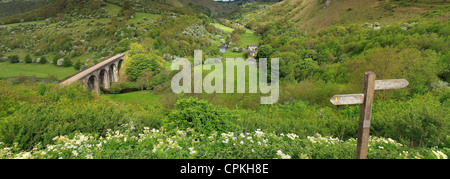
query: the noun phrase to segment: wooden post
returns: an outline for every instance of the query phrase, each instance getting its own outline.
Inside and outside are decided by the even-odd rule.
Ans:
[[[356,159],[367,159],[368,143],[370,132],[371,119],[373,99],[375,90],[382,90],[399,89],[407,87],[410,83],[404,79],[394,79],[380,80],[376,80],[376,75],[372,72],[367,72],[364,74],[363,89],[362,88],[363,94],[356,94],[336,95],[330,98],[330,102],[335,105],[343,105],[360,104],[360,114],[358,132]]]
[[[356,157],[358,159],[366,159],[367,157],[368,143],[370,132],[370,127],[372,111],[372,107],[375,88],[375,81],[376,77],[375,73],[371,72],[366,72],[364,75],[363,88],[364,100],[360,107],[359,127],[358,130],[357,146]]]

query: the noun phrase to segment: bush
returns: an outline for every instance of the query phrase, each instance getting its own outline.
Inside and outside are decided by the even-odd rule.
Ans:
[[[62,135],[73,135],[76,131],[95,135],[105,136],[107,128],[114,129],[118,127],[122,124],[133,122],[135,126],[141,128],[145,126],[150,127],[159,127],[160,122],[164,117],[160,108],[147,107],[130,105],[117,107],[117,105],[104,100],[95,100],[92,93],[80,84],[62,88],[57,85],[52,85],[40,83],[29,85],[22,84],[15,85],[0,80],[0,122],[0,141],[11,146],[16,141],[19,145],[16,147],[24,149],[30,149],[39,143],[43,145],[51,144],[54,137]],[[9,91],[6,94],[3,90]]]
[[[161,68],[157,61],[163,61],[162,58],[154,54],[149,54],[139,53],[130,57],[130,59],[127,65],[126,72],[127,76],[130,81],[136,81],[138,77],[140,77],[142,72],[147,69],[155,73],[159,72]]]
[[[70,59],[71,58],[68,57],[64,58],[63,65],[61,66],[65,67],[69,67],[73,65],[73,64]]]
[[[128,39],[123,39],[118,43],[117,47],[114,50],[114,54],[121,53],[128,51],[130,47],[131,41]]]
[[[41,60],[40,58],[39,64],[46,64],[47,62],[47,60],[45,56],[43,56],[42,58],[41,56]]]
[[[429,94],[425,95],[418,96],[406,102],[396,101],[392,101],[388,103],[380,104],[375,105],[373,111],[373,120],[372,130],[374,135],[388,137],[392,138],[410,146],[425,146],[429,147],[436,146],[449,146],[447,139],[449,128],[449,122],[448,117],[450,114],[448,108],[447,100],[443,103],[440,102],[440,98]]]
[[[19,63],[19,56],[17,55],[13,55],[8,57],[10,63]]]
[[[83,65],[81,61],[80,60],[76,62],[73,66],[76,70],[81,70],[81,66]]]
[[[32,63],[32,59],[30,55],[28,53],[24,59],[24,62],[27,63]]]
[[[57,63],[59,59],[57,56],[54,56],[52,62],[52,64],[57,65]]]
[[[225,132],[232,131],[236,130],[235,122],[237,121],[237,116],[233,115],[231,111],[217,107],[207,103],[205,100],[200,100],[193,98],[186,99],[181,99],[176,102],[174,110],[170,112],[164,124],[164,128],[168,130],[176,129],[176,128],[184,130],[189,129],[187,128],[193,129],[200,133],[207,135],[211,134],[214,130],[220,133]]]

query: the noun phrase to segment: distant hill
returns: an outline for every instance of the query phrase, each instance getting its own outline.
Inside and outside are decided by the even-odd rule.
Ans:
[[[102,15],[101,8],[105,6],[105,3],[110,3],[122,6],[125,1],[123,0],[54,0],[32,1],[22,0],[24,1],[5,2],[0,4],[1,7],[11,6],[11,10],[4,17],[0,17],[0,24],[7,24],[41,20],[53,17],[57,17],[58,15],[71,14],[87,16],[97,18]],[[142,0],[131,3],[132,9],[138,12],[144,12],[156,14],[162,14],[174,11],[183,11],[176,8],[184,5],[177,1],[179,0]],[[36,7],[25,12],[25,10],[13,10],[15,9],[19,9],[29,3],[42,3],[40,6],[36,5]],[[2,5],[7,4],[7,6]]]
[[[0,3],[0,17],[4,17],[22,13],[30,11],[41,7],[55,1],[56,0],[1,0]]]
[[[295,23],[299,29],[310,32],[315,32],[321,29],[334,25],[340,25],[370,22],[371,23],[378,22],[384,24],[389,24],[395,22],[399,22],[421,16],[427,13],[431,13],[431,15],[448,14],[450,7],[450,3],[446,0],[357,0],[284,0],[256,13],[250,14],[247,22],[250,27],[257,22],[263,22],[267,23],[274,22],[281,20],[287,20]],[[251,28],[258,28],[254,26]]]

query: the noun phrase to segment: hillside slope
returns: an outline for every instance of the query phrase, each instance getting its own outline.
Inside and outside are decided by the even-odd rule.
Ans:
[[[404,0],[395,1],[389,0],[285,0],[256,13],[250,15],[254,19],[248,21],[248,25],[254,28],[253,23],[263,21],[269,23],[281,20],[287,20],[295,23],[300,30],[311,32],[315,32],[321,29],[334,25],[356,24],[363,23],[372,23],[377,22],[383,24],[389,24],[404,21],[413,18],[427,15],[430,16],[442,16],[448,19],[448,15],[450,3],[443,0],[418,0],[414,1]],[[272,20],[268,22],[267,19]]]

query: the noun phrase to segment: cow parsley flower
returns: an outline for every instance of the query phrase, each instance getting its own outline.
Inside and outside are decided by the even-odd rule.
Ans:
[[[289,159],[292,157],[289,155],[284,154],[281,150],[278,150],[277,153],[278,157],[279,156],[283,159]]]
[[[75,157],[77,157],[79,153],[75,150],[73,150],[72,153]]]
[[[289,133],[288,132],[287,137],[293,140],[296,140],[294,139],[299,137],[299,136],[295,134],[291,133]]]
[[[190,155],[193,155],[197,153],[197,151],[195,151],[193,147],[189,147],[191,148],[188,148],[190,152]]]
[[[448,159],[448,156],[442,152],[440,151],[434,151],[433,149],[432,153],[438,158],[436,159]]]

